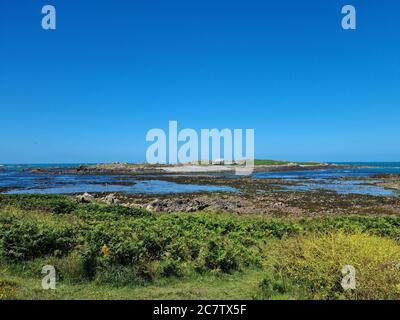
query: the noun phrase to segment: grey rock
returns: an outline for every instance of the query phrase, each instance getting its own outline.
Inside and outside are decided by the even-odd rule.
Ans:
[[[120,201],[114,194],[110,194],[108,195],[104,198],[104,201],[109,205],[116,204],[120,202]]]
[[[93,201],[94,199],[94,197],[88,193],[87,192],[83,193],[85,194],[79,195],[77,197],[78,202],[83,203],[89,203]]]

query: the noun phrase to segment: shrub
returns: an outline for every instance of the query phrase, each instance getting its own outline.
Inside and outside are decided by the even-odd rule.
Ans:
[[[151,212],[141,208],[134,207],[130,207],[119,205],[114,205],[96,204],[95,203],[91,204],[79,205],[78,212],[79,215],[88,217],[93,216],[97,218],[105,218],[109,217],[112,218],[117,216],[122,217],[147,217],[152,215]]]
[[[91,280],[95,277],[96,274],[97,262],[96,260],[98,255],[97,248],[96,246],[85,244],[84,246],[80,248],[80,250],[83,266],[83,270],[85,277],[86,277]]]
[[[19,220],[11,218],[5,223],[0,223],[0,255],[10,260],[26,260],[49,255],[62,255],[68,253],[73,247],[76,241],[74,226],[59,222],[53,223],[25,220]]]
[[[71,253],[64,257],[59,258],[55,257],[48,258],[45,263],[47,265],[52,265],[56,268],[57,274],[60,280],[67,280],[71,282],[80,282],[90,278],[89,277],[86,272],[85,267],[84,260],[81,254],[76,250],[71,252]]]
[[[276,295],[282,295],[288,292],[293,291],[288,281],[286,281],[276,273],[268,272],[261,281],[259,285],[259,292],[256,293],[255,298],[258,299],[270,299]]]
[[[246,260],[251,258],[251,252],[245,247],[239,243],[230,240],[226,238],[215,238],[209,240],[201,249],[199,257],[196,262],[196,268],[198,272],[203,272],[211,270],[216,271],[229,272],[240,269],[241,266],[248,265]]]
[[[162,260],[160,262],[157,266],[157,273],[158,273],[163,277],[169,277],[171,276],[180,277],[184,276],[185,272],[186,263],[182,262],[179,258],[177,259],[169,254],[170,253],[166,253]]]
[[[330,217],[307,219],[302,219],[298,222],[303,225],[306,232],[313,232],[322,230],[326,233],[341,230],[348,233],[367,232],[370,234],[389,237],[400,240],[400,216],[391,216],[352,216]]]
[[[276,244],[269,249],[273,268],[283,276],[308,289],[309,297],[315,299],[400,299],[400,272],[396,266],[400,260],[400,246],[394,240],[359,233],[353,234],[346,234],[341,232],[319,235],[313,235],[291,239]],[[344,276],[341,271],[345,265],[352,265],[356,270],[356,289],[345,291],[340,284]]]
[[[249,225],[238,219],[233,219],[227,224],[228,217],[208,216],[199,215],[195,216],[182,214],[154,215],[143,217],[131,217],[108,219],[88,219],[82,234],[85,244],[80,248],[85,267],[85,273],[94,278],[98,272],[105,273],[105,265],[110,266],[135,267],[137,276],[147,280],[159,276],[164,277],[175,276],[180,277],[192,271],[204,272],[215,270],[222,272],[229,272],[248,266],[259,264],[263,242],[252,238]],[[105,277],[109,280],[113,277]]]

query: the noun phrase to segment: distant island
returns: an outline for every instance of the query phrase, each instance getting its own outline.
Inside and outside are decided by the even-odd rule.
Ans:
[[[222,159],[218,159],[218,161],[211,162],[207,164],[196,162],[197,163],[175,164],[159,164],[137,163],[126,163],[122,162],[104,163],[89,165],[80,165],[75,168],[55,167],[41,168],[43,167],[28,169],[34,173],[55,173],[63,174],[67,173],[72,174],[85,174],[89,175],[98,174],[118,174],[122,175],[127,174],[153,174],[188,173],[233,172],[238,166],[243,165],[243,162],[227,162]],[[356,166],[317,162],[295,162],[283,160],[270,160],[256,159],[254,162],[254,171],[258,172],[263,171],[278,171],[307,170],[313,170],[335,168],[353,168]]]

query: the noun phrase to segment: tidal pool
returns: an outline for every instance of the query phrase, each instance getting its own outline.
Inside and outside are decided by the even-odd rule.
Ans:
[[[153,180],[137,181],[129,185],[109,184],[94,184],[90,183],[70,184],[65,184],[57,186],[37,188],[17,189],[13,189],[6,192],[8,194],[65,194],[89,192],[93,193],[108,192],[118,192],[134,194],[140,193],[151,194],[185,193],[200,192],[213,192],[217,191],[236,192],[237,190],[233,188],[225,186],[194,185],[188,184],[179,184],[172,182]]]
[[[384,196],[395,196],[397,195],[395,191],[378,186],[364,184],[374,182],[367,180],[348,180],[344,181],[340,180],[323,182],[312,180],[313,181],[303,181],[297,185],[279,185],[282,189],[281,191],[311,191],[324,190],[333,191],[339,194],[359,194],[363,195]]]

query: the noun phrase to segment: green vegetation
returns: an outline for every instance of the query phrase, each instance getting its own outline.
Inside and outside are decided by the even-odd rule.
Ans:
[[[0,209],[9,206],[24,210],[36,210],[45,212],[49,212],[59,214],[66,213],[70,213],[75,210],[78,206],[75,200],[69,197],[56,195],[43,195],[39,196],[35,195],[0,195]]]
[[[266,299],[274,291],[270,288],[278,288],[282,293],[293,292],[293,288],[301,288],[302,295],[310,299],[396,299],[400,299],[400,271],[398,267],[400,260],[400,246],[395,240],[360,233],[348,234],[341,232],[328,233],[330,234],[317,235],[313,234],[292,239],[274,244],[269,249],[270,263],[275,275],[275,279],[268,275],[262,281],[262,293]],[[356,271],[356,290],[350,290],[344,291],[341,285],[343,277],[342,268],[348,265],[353,266]]]
[[[0,195],[0,299],[56,299],[73,298],[81,299],[135,298],[240,299],[293,299],[298,298],[321,299],[346,299],[399,298],[400,278],[396,272],[397,263],[400,259],[400,216],[347,216],[327,218],[275,219],[258,216],[240,216],[211,212],[195,213],[155,214],[142,209],[115,205],[109,206],[102,204],[79,204],[72,198],[65,196],[20,196]],[[356,267],[359,273],[358,290],[344,292],[340,285],[341,267],[348,264]],[[45,265],[55,265],[57,272],[57,291],[46,291],[41,289],[41,268]]]
[[[315,162],[295,162],[280,160],[268,160],[256,159],[254,162],[255,165],[286,165],[291,163],[299,165],[320,165],[323,163]]]
[[[290,163],[289,161],[271,160],[269,160],[255,159],[254,162],[255,165],[285,165]]]

